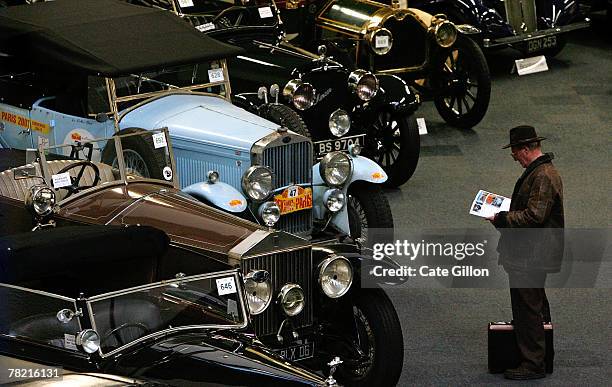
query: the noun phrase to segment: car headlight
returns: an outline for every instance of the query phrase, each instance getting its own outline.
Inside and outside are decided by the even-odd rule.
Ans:
[[[242,180],[242,188],[246,195],[253,200],[258,201],[262,201],[268,198],[273,188],[273,173],[269,168],[261,166],[252,166],[244,173]]]
[[[457,36],[457,27],[451,22],[446,20],[439,23],[435,26],[434,32],[435,38],[438,44],[442,47],[447,48],[451,46],[455,43]]]
[[[338,109],[331,113],[328,123],[330,131],[333,135],[337,137],[341,137],[345,135],[350,129],[351,123],[350,117],[347,112],[341,109]]]
[[[393,43],[393,38],[392,34],[388,29],[384,28],[380,28],[369,32],[366,36],[366,39],[373,53],[377,55],[386,55],[391,50]]]
[[[75,341],[77,345],[81,347],[85,352],[90,354],[98,351],[100,347],[100,338],[97,332],[92,329],[85,329],[78,334]]]
[[[245,277],[245,291],[250,314],[255,315],[259,314],[266,310],[272,299],[272,286],[269,277],[269,273],[264,270],[255,270],[248,273]]]
[[[329,211],[334,213],[340,211],[344,207],[346,200],[344,193],[339,189],[333,188],[335,189],[330,189],[325,192],[323,196],[324,205]]]
[[[282,287],[278,296],[278,299],[281,306],[286,315],[290,316],[294,316],[300,313],[303,309],[305,304],[305,300],[304,293],[302,289],[299,285],[290,283]]]
[[[373,74],[367,71],[360,69],[350,72],[348,80],[349,89],[357,95],[357,97],[363,101],[368,101],[374,97],[377,93],[379,89],[379,82],[377,77]]]
[[[37,217],[45,217],[49,215],[53,212],[56,202],[56,196],[54,191],[46,185],[34,185],[28,190],[25,200],[25,204]]]
[[[331,256],[323,261],[320,266],[319,277],[319,281],[322,290],[329,298],[337,298],[343,296],[350,289],[353,279],[353,272],[351,263],[345,257],[339,256]]]
[[[259,215],[262,220],[266,226],[271,227],[277,223],[280,218],[281,212],[280,207],[274,202],[266,202],[261,205],[259,209]]]
[[[314,103],[314,97],[315,91],[312,85],[304,82],[298,79],[291,79],[285,86],[282,91],[283,95],[288,101],[292,102],[295,108],[299,110],[305,110],[311,107]]]
[[[321,176],[327,184],[333,187],[340,186],[347,182],[352,173],[352,161],[348,155],[339,151],[333,151],[324,156],[320,163],[319,170]]]

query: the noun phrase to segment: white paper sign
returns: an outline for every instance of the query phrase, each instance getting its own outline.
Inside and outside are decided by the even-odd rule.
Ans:
[[[417,124],[419,133],[419,135],[424,135],[428,134],[425,119],[421,117],[420,117],[416,119]]]
[[[67,334],[65,332],[64,337],[64,348],[73,350],[77,350],[76,341],[75,335]]]
[[[209,80],[211,82],[220,82],[224,81],[224,77],[223,70],[222,68],[218,68],[216,69],[212,69],[208,70]]]
[[[200,31],[201,32],[203,32],[216,29],[214,23],[210,22],[208,23],[207,23],[196,26],[196,29]]]
[[[52,175],[52,179],[53,187],[57,189],[58,188],[66,187],[67,186],[71,186],[72,184],[69,172],[65,172],[60,174]]]
[[[378,48],[385,48],[389,47],[389,36],[385,35],[381,35],[383,36],[376,36],[375,39],[375,47]]]
[[[182,7],[193,7],[194,5],[193,0],[178,0],[179,5]]]
[[[490,217],[499,212],[504,211],[509,211],[511,199],[497,194],[482,190],[479,190],[475,197],[475,198],[470,207],[470,214],[485,218]]]
[[[219,296],[220,295],[224,295],[236,293],[236,287],[234,279],[234,277],[225,277],[227,278],[216,279],[216,283]]]
[[[519,59],[515,61],[515,65],[519,76],[540,72],[547,71],[548,68],[545,56],[541,55],[542,56],[530,57],[532,58]]]
[[[153,134],[152,139],[153,137],[154,148],[156,149],[160,148],[165,147],[167,146],[167,142],[166,140],[165,133],[161,132],[162,133],[157,133]]]
[[[165,168],[164,166],[162,173],[165,180],[170,181],[171,181],[173,177],[173,173],[171,168],[167,166]]]
[[[262,19],[266,18],[270,18],[274,16],[273,15],[271,8],[268,6],[266,7],[264,7],[258,8],[259,14]]]

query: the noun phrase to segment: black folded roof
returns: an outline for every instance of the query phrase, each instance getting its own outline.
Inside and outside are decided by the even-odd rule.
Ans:
[[[137,6],[114,0],[58,0],[0,9],[0,51],[17,57],[25,63],[38,67],[61,69],[71,71],[80,71],[107,76],[114,76],[174,65],[202,62],[210,60],[227,58],[241,53],[242,49],[218,41],[201,33],[170,12],[158,9]]]

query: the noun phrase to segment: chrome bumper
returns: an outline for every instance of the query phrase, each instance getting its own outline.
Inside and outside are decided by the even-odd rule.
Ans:
[[[589,18],[585,18],[585,20],[567,25],[539,31],[497,39],[491,39],[487,38],[483,39],[483,45],[487,48],[505,45],[512,45],[512,44],[525,42],[543,37],[556,35],[571,31],[589,27],[591,22]]]

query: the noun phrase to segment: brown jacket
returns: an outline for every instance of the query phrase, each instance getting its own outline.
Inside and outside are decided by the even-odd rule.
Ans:
[[[552,162],[553,154],[545,154],[532,162],[526,169],[515,185],[509,212],[500,212],[494,220],[494,224],[502,233],[498,246],[499,262],[506,270],[558,272],[561,266],[564,239],[563,235],[564,219],[563,196],[563,188],[561,178]]]

